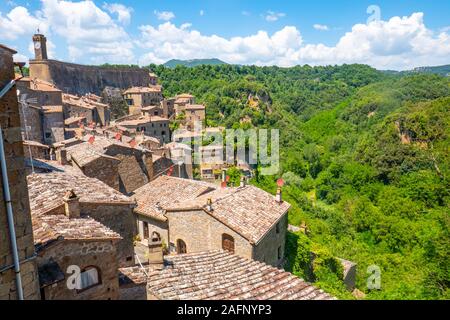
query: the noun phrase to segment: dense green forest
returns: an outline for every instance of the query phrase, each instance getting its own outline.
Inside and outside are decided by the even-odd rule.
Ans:
[[[276,176],[256,176],[253,183],[274,194],[277,180],[281,175],[286,183],[283,192],[284,199],[292,204],[288,220],[293,225],[306,227],[307,232],[289,233],[287,241],[288,270],[341,298],[354,299],[342,282],[342,268],[335,257],[351,260],[358,264],[357,287],[369,299],[449,299],[450,264],[449,259],[449,194],[450,78],[427,74],[407,75],[381,72],[364,65],[351,65],[320,67],[301,66],[290,68],[242,66],[230,65],[168,68],[151,64],[151,69],[158,74],[166,96],[187,92],[194,94],[199,102],[206,104],[208,126],[222,125],[231,128],[280,128],[281,148],[281,172]],[[381,273],[381,289],[367,289],[367,280],[370,275],[366,269],[372,265],[379,266]]]

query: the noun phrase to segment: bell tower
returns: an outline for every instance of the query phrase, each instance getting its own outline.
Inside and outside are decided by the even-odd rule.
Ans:
[[[38,33],[33,36],[33,40],[35,56],[35,60],[48,60],[46,43],[47,40],[45,36],[41,34]]]

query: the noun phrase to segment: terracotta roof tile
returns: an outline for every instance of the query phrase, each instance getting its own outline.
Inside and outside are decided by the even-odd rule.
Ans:
[[[166,176],[161,176],[156,179],[134,191],[134,197],[138,204],[135,210],[140,213],[148,216],[163,220],[167,219],[163,216],[163,211],[158,209],[158,206],[163,208],[179,201],[183,201],[196,198],[197,197],[204,193],[215,190],[215,186],[211,184],[203,182]]]
[[[135,191],[135,197],[138,205],[136,209],[139,213],[165,220],[165,211],[181,211],[191,209],[205,210],[213,217],[226,225],[253,243],[258,243],[265,235],[281,218],[290,208],[290,204],[286,202],[278,203],[273,195],[253,186],[248,186],[236,188],[220,188],[215,185],[198,181],[165,176],[161,176],[148,184]],[[212,200],[212,210],[208,211],[206,207],[208,198]],[[157,204],[161,207],[158,211]]]
[[[168,300],[265,300],[271,299],[278,300],[329,300],[335,298],[292,274],[257,261],[250,260],[222,251],[212,251],[199,253],[169,256],[165,257],[166,262],[163,270],[145,270],[148,274],[148,291],[159,299]],[[136,283],[141,283],[147,279],[142,269],[134,269],[126,274],[131,274]],[[141,272],[140,277],[136,274]]]
[[[133,202],[130,198],[113,189],[97,179],[87,177],[83,175],[77,175],[72,173],[62,172],[49,172],[51,173],[32,174],[27,177],[30,203],[31,213],[37,215],[42,215],[64,204],[63,199],[64,194],[69,190],[73,189],[80,198],[80,202],[91,203],[117,203],[132,204]]]
[[[130,88],[125,91],[124,90],[124,94],[133,94],[152,93],[158,93],[162,91],[162,87],[159,85],[151,85],[153,86],[145,87],[134,87]]]
[[[54,215],[40,216],[32,215],[34,242],[38,250],[55,241],[64,239],[69,240],[117,240],[121,239],[120,235],[110,229],[94,219],[88,217],[84,218],[70,219],[66,216],[62,215]]]

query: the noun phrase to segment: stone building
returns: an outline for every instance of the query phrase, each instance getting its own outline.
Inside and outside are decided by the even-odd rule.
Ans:
[[[80,139],[81,143],[70,145],[61,144],[56,147],[56,153],[63,148],[67,154],[67,161],[73,166],[78,168],[86,175],[100,180],[116,190],[124,194],[128,194],[152,180],[153,174],[153,167],[152,152],[137,145],[133,145],[130,140],[128,143],[117,139],[99,135],[86,135]]]
[[[166,176],[160,176],[148,184],[136,190],[134,194],[137,204],[135,211],[137,215],[139,233],[142,240],[147,240],[152,232],[157,232],[168,247],[169,251],[178,253],[195,252],[223,249],[244,257],[276,266],[283,264],[287,223],[287,213],[290,205],[281,199],[281,193],[275,197],[258,188],[243,184],[237,188],[220,188],[213,184],[198,181],[182,179]]]
[[[62,172],[57,171],[48,173],[38,173],[32,174],[27,177],[28,181],[29,195],[33,218],[40,218],[55,215],[66,215],[65,206],[66,205],[65,196],[68,191],[73,191],[78,198],[79,214],[80,218],[85,218],[89,217],[97,221],[120,235],[122,239],[118,241],[117,248],[117,258],[119,266],[130,266],[134,264],[134,253],[133,242],[136,232],[135,224],[132,210],[134,206],[134,202],[129,198],[116,191],[97,179],[87,177],[82,174],[76,174],[75,171],[66,170]]]
[[[39,106],[48,105],[62,105],[62,91],[52,83],[38,78],[24,77],[18,81],[18,89],[20,94],[26,94],[26,99],[37,99],[32,103]]]
[[[175,103],[174,101],[176,111],[183,110],[179,108],[181,108],[189,104],[195,104],[195,98],[193,95],[186,93],[182,93],[184,94],[180,94],[175,97]]]
[[[110,110],[109,105],[99,102],[100,97],[92,94],[85,95],[80,97],[75,95],[63,94],[63,101],[64,115],[65,119],[83,117],[88,124],[93,123],[97,124],[102,127],[109,125],[110,121]]]
[[[64,129],[64,120],[63,109],[61,105],[57,105],[53,106],[42,106],[43,118],[43,125],[44,139],[44,143],[49,145],[65,140]]]
[[[144,299],[143,286],[147,287],[146,296],[147,300],[335,300],[334,297],[288,272],[281,270],[260,262],[237,256],[221,250],[210,251],[170,256],[165,256],[163,265],[159,268],[148,267],[144,269],[136,267],[120,269],[120,290],[122,299]]]
[[[162,87],[158,85],[154,85],[146,87],[133,87],[128,89],[123,93],[123,97],[129,107],[129,114],[137,114],[141,113],[141,108],[149,106],[159,106],[163,98],[162,91]]]
[[[166,143],[170,142],[170,122],[168,118],[164,118],[159,116],[141,116],[136,119],[120,121],[116,121],[116,123],[123,127],[127,129],[135,130],[135,132],[144,132],[145,135],[151,136],[159,139],[162,143]]]
[[[39,285],[29,202],[24,163],[24,150],[21,132],[21,127],[18,103],[17,99],[16,86],[12,86],[0,99],[0,123],[3,136],[3,140],[9,184],[9,188],[11,195],[11,203],[14,220],[14,226],[17,244],[17,250],[20,268],[20,274],[24,299],[39,299]],[[12,247],[8,223],[2,174],[0,174],[2,186],[0,190],[0,196],[2,203],[0,207],[0,300],[15,300],[19,298],[17,289]],[[0,44],[0,92],[15,78],[13,56],[17,52]]]
[[[203,126],[207,124],[205,122],[206,116],[205,107],[204,105],[194,104],[189,104],[184,107],[185,119],[183,124],[186,128],[188,130],[194,130],[196,121],[197,122],[202,123]]]
[[[24,139],[50,144],[64,140],[64,118],[62,106],[62,92],[52,84],[39,79],[23,78],[17,82],[17,89],[19,96],[20,102],[19,106],[20,110],[22,131]]]
[[[117,245],[122,239],[119,234],[93,219],[88,217],[80,217],[79,206],[76,198],[66,199],[65,214],[55,214],[40,216],[33,216],[33,228],[36,249],[38,253],[39,276],[42,300],[110,300],[119,298],[119,291],[117,277],[119,266],[117,256]],[[78,277],[72,275],[76,267],[80,273]]]
[[[44,144],[34,141],[29,140],[25,140],[23,144],[24,146],[24,153],[26,158],[48,159],[49,157],[50,147]]]

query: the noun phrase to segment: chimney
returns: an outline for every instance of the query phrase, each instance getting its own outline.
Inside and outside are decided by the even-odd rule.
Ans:
[[[62,165],[66,165],[68,164],[67,157],[67,151],[63,146],[56,151],[56,159],[58,163]]]
[[[211,212],[212,210],[213,212],[212,204],[212,200],[213,199],[209,198],[207,200],[207,207],[206,205],[207,210]]]
[[[164,265],[163,250],[162,243],[160,235],[155,232],[153,232],[148,242],[148,261],[150,268],[151,268],[155,270],[159,270],[163,269]]]
[[[240,180],[240,187],[245,187],[246,185],[246,179],[243,175]]]
[[[65,207],[65,215],[71,219],[76,218],[80,218],[80,211],[79,198],[75,193],[73,190],[68,190],[65,195],[63,199]]]
[[[281,204],[283,202],[282,197],[282,192],[280,186],[277,190],[276,197],[276,201]]]

